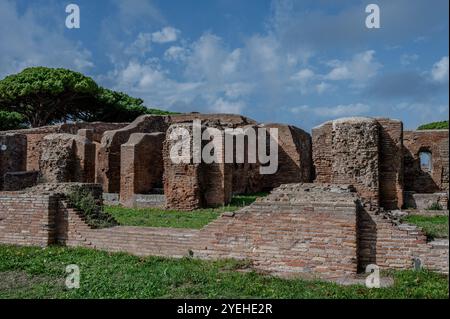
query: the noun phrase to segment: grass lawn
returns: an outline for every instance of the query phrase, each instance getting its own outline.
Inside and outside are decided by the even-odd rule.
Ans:
[[[448,216],[431,216],[415,215],[411,215],[404,218],[403,221],[412,224],[416,225],[423,228],[423,230],[429,238],[449,238],[449,221]]]
[[[112,215],[117,222],[121,225],[135,226],[158,227],[188,228],[199,229],[218,217],[223,212],[235,211],[254,202],[256,198],[267,195],[266,193],[259,193],[251,195],[239,195],[233,197],[231,203],[227,206],[216,208],[204,209],[200,209],[188,212],[172,210],[167,210],[156,208],[145,208],[141,209],[127,208],[116,206],[105,206],[104,211]]]
[[[249,265],[245,262],[232,260],[208,261],[187,258],[175,259],[152,257],[141,258],[122,253],[110,253],[84,248],[51,247],[47,248],[23,247],[0,245],[0,298],[448,298],[448,277],[428,271],[401,271],[389,273],[395,278],[395,285],[389,288],[369,289],[360,285],[346,286],[320,281],[308,281],[296,279],[283,279],[261,275],[254,272],[242,272],[236,271]],[[66,289],[64,283],[66,274],[65,267],[70,264],[77,264],[80,269],[81,280],[79,289]]]

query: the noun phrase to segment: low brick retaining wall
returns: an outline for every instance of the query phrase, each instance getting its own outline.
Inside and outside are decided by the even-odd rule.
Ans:
[[[29,245],[46,246],[55,243],[55,217],[58,212],[59,197],[54,195],[47,195],[33,194],[21,192],[0,192],[0,243],[24,245]]]
[[[249,259],[255,268],[272,273],[299,274],[335,280],[352,277],[371,262],[385,269],[412,269],[414,259],[419,258],[424,267],[448,274],[448,240],[427,243],[424,234],[416,227],[404,224],[397,226],[384,216],[362,210],[357,196],[346,187],[329,185],[307,184],[290,184],[281,186],[266,197],[234,213],[226,213],[200,230],[185,229],[120,226],[103,229],[93,229],[86,224],[82,214],[69,207],[59,195],[45,194],[32,194],[21,192],[0,192],[0,243],[45,246],[56,243],[74,247],[81,246],[116,252],[121,251],[142,256],[152,255],[170,257],[191,256],[204,259],[228,258]]]

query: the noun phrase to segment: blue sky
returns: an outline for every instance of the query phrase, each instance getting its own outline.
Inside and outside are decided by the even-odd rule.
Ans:
[[[448,118],[449,109],[448,72],[448,0],[329,1],[325,0],[244,0],[163,0],[78,0],[68,1],[46,0],[0,0],[0,77],[17,72],[26,67],[38,65],[69,68],[90,75],[100,84],[144,99],[147,106],[184,112],[218,112],[243,114],[262,122],[289,123],[307,130],[327,120],[347,116],[380,116],[402,119],[407,129],[416,128],[419,124]],[[81,11],[81,29],[67,29],[65,7],[70,3],[78,4]],[[381,29],[367,29],[365,8],[371,2],[380,6]]]

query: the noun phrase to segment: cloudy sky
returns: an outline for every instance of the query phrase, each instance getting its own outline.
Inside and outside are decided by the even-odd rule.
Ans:
[[[371,0],[367,1],[283,0],[75,0],[71,1],[51,0],[0,0],[0,78],[29,66],[65,67],[90,75],[101,85],[143,98],[147,106],[178,111],[241,113],[259,121],[289,123],[307,130],[329,119],[347,116],[381,116],[402,119],[406,128],[416,128],[419,124],[448,118],[449,106],[448,0]],[[365,8],[368,3],[378,3],[381,13],[381,29],[367,29]],[[81,12],[81,29],[67,29],[65,7],[71,3],[79,4]]]

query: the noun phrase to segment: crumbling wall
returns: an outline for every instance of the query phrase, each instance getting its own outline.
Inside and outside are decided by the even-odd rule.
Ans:
[[[375,264],[382,269],[413,269],[415,259],[419,258],[423,267],[448,274],[448,245],[443,247],[433,242],[427,242],[427,239],[423,232],[416,226],[405,224],[396,225],[388,218],[382,215],[378,215],[372,212],[360,209],[358,213],[358,248],[359,270],[364,271],[365,267],[370,264]]]
[[[65,134],[52,134],[45,136],[41,145],[42,149],[39,164],[40,178],[42,182],[53,183],[76,182],[83,182],[88,183],[94,181],[95,161],[95,146],[87,139],[77,135]]]
[[[254,267],[274,273],[300,273],[314,277],[329,278],[341,278],[355,275],[357,269],[356,196],[345,187],[313,184],[290,184],[281,186],[273,191],[270,195],[235,213],[226,213],[202,229],[196,238],[194,256],[202,258],[232,258],[252,260]]]
[[[405,190],[410,191],[414,191],[418,193],[431,193],[449,189],[449,130],[424,130],[422,131],[405,131],[403,143],[404,147],[404,178]],[[419,156],[420,152],[431,152],[431,172],[423,170],[420,166],[420,160]]]
[[[397,209],[402,207],[403,201],[404,180],[403,175],[403,125],[401,121],[383,118],[376,119],[356,117],[357,118],[345,118],[327,122],[312,129],[313,148],[314,180],[318,182],[345,184],[352,184],[361,196],[364,203],[375,209],[380,206],[386,209]]]
[[[4,179],[4,174],[11,172],[18,172],[26,170],[26,157],[27,151],[26,147],[27,143],[27,139],[25,135],[21,134],[9,133],[0,135],[0,191],[3,187]]]
[[[231,164],[225,163],[224,155],[224,149],[219,149],[215,148],[216,156],[223,159],[217,163],[206,164],[200,157],[200,163],[196,163],[194,159],[194,152],[201,152],[203,147],[209,141],[201,141],[199,149],[195,150],[193,140],[194,140],[193,125],[188,123],[172,124],[167,133],[163,148],[164,168],[164,193],[166,197],[166,204],[167,208],[186,210],[190,210],[203,207],[209,207],[220,206],[226,204],[231,200],[232,190],[232,173]],[[171,150],[179,140],[171,140],[170,135],[180,129],[184,129],[189,134],[185,136],[189,139],[190,147],[190,151],[183,160],[178,163],[174,161],[170,154]],[[200,134],[204,131],[205,127],[203,125],[200,129]],[[224,147],[224,142],[222,139],[222,146]]]
[[[155,188],[162,188],[163,172],[163,163],[162,150],[165,133],[160,132],[158,133],[132,133],[127,143],[121,145],[121,168],[120,179],[121,183],[120,190],[120,201],[122,205],[130,207],[133,206],[135,194],[148,194]]]
[[[136,133],[166,132],[168,125],[166,116],[143,115],[139,117],[132,123],[122,129],[105,132],[100,145],[98,149],[96,163],[97,163],[96,178],[96,182],[103,185],[104,192],[109,193],[120,193],[120,176],[121,154],[121,145],[127,142],[131,134]]]
[[[379,199],[379,129],[376,120],[365,118],[350,118],[333,121],[333,143],[332,182],[338,184],[350,184],[354,186],[361,197],[364,203],[374,208],[378,207]]]
[[[93,122],[79,122],[75,123],[67,123],[49,126],[27,129],[6,131],[0,132],[0,136],[6,134],[12,133],[25,135],[27,137],[26,170],[31,171],[39,169],[39,161],[41,154],[41,143],[46,135],[59,133],[76,134],[81,129],[87,129],[92,130],[92,137],[94,142],[100,142],[103,134],[106,130],[113,130],[121,128],[129,124],[127,123],[115,123]]]

